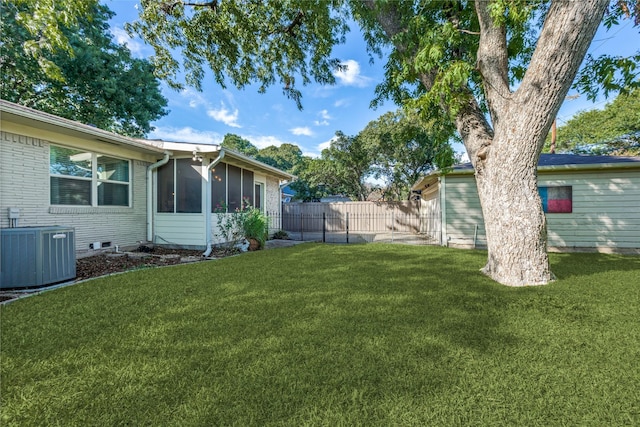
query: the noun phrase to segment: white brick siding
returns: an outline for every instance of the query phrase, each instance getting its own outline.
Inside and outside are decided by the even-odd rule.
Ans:
[[[150,163],[140,160],[131,160],[131,207],[71,207],[50,205],[49,151],[50,141],[6,132],[0,132],[0,168],[2,173],[0,181],[0,227],[4,228],[9,226],[7,208],[12,207],[20,209],[19,227],[60,225],[74,227],[76,232],[76,250],[81,253],[90,250],[89,244],[96,241],[110,241],[112,245],[131,246],[146,239],[146,168]],[[137,156],[132,152],[131,157]]]

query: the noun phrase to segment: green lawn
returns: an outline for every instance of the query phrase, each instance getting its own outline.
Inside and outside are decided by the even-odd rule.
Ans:
[[[217,261],[132,272],[70,286],[7,304],[1,310],[1,425],[6,426],[60,425],[64,426],[113,425],[187,426],[340,425],[527,425],[640,425],[640,257],[591,254],[551,254],[552,269],[561,279],[545,287],[513,289],[497,285],[480,274],[487,253],[443,248],[377,244],[342,246],[307,244],[285,249],[263,251]]]

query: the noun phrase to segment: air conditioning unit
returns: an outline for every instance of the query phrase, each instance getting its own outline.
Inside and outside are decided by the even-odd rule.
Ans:
[[[32,227],[8,228],[0,230],[0,289],[37,287],[62,282],[76,278],[75,235],[75,229],[71,227],[48,226],[46,227]]]

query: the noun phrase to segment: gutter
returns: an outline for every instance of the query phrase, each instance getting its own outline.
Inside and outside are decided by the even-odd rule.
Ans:
[[[211,162],[207,167],[206,201],[205,220],[205,229],[207,246],[205,251],[202,255],[203,257],[207,257],[211,254],[212,250],[212,229],[211,212],[212,208],[211,191],[211,170],[225,157],[225,152],[222,148],[219,152],[218,157]]]
[[[168,163],[171,153],[165,150],[163,159],[147,167],[147,241],[153,242],[153,175],[153,171],[158,168]]]

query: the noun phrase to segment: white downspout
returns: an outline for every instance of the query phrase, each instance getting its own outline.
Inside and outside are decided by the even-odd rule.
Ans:
[[[211,162],[207,167],[207,174],[206,197],[205,224],[206,240],[207,244],[205,252],[201,255],[204,257],[208,257],[211,253],[212,249],[212,229],[211,212],[212,208],[211,191],[211,171],[224,157],[225,153],[222,148],[219,152],[218,157]]]
[[[153,242],[153,171],[158,168],[168,163],[171,153],[165,151],[163,159],[147,167],[147,241]]]

